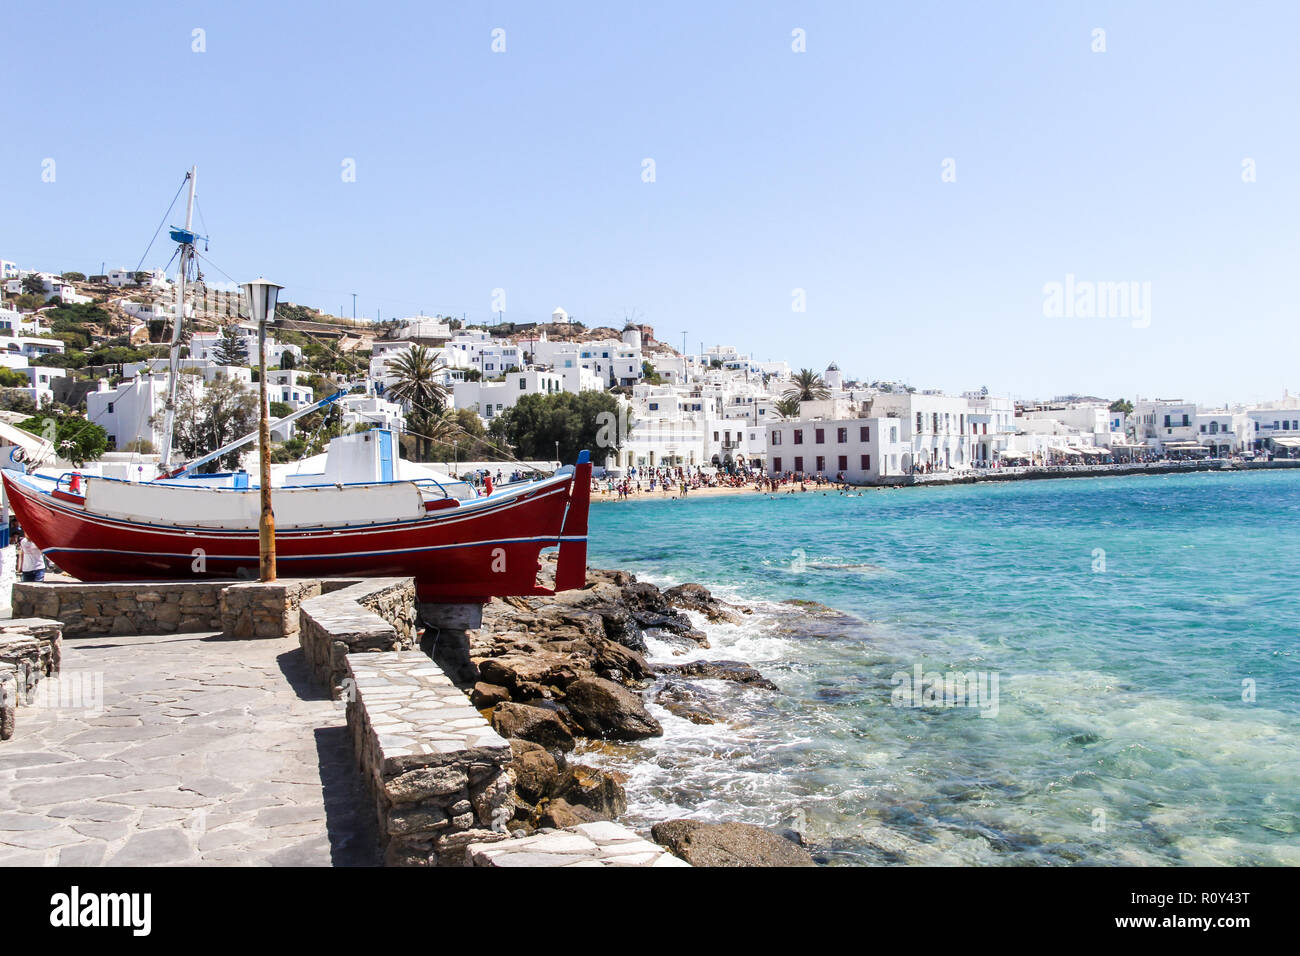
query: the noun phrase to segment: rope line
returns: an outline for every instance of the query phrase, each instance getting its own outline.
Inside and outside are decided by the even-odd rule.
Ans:
[[[142,255],[135,271],[139,272],[153,244],[156,240],[163,227],[166,223],[176,202],[189,179],[189,173],[186,173],[178,190],[166,211],[161,221],[143,255]]]

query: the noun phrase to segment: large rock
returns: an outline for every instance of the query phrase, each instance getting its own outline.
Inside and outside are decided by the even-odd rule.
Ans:
[[[539,744],[514,738],[510,742],[514,756],[506,768],[514,783],[516,792],[520,799],[534,805],[555,795],[557,785],[561,777],[562,768],[556,757]]]
[[[652,838],[679,857],[696,866],[752,867],[757,866],[816,866],[815,861],[806,850],[787,839],[761,827],[738,823],[709,823],[691,820],[673,820],[655,824],[652,828]]]
[[[638,652],[646,651],[647,647],[641,626],[626,607],[611,603],[594,606],[593,610],[601,616],[607,638],[625,647]]]
[[[669,609],[665,612],[655,611],[632,611],[632,615],[640,626],[646,631],[660,631],[670,635],[688,638],[700,646],[706,648],[710,646],[706,633],[695,628],[687,617],[679,612]]]
[[[570,663],[562,657],[546,654],[535,653],[531,654],[512,654],[478,660],[478,667],[482,682],[508,688],[514,696],[532,697],[541,696],[540,689],[552,687],[563,687],[579,675]]]
[[[510,693],[507,688],[486,682],[480,681],[475,683],[470,693],[471,704],[478,709],[487,709],[510,699]]]
[[[772,690],[779,689],[773,682],[763,677],[759,671],[746,663],[737,661],[718,661],[698,660],[686,663],[662,666],[657,669],[659,673],[666,675],[675,675],[687,678],[727,680],[749,686]]]
[[[704,586],[694,583],[686,583],[666,590],[663,594],[670,606],[699,612],[705,614],[711,622],[739,623],[742,619],[738,609],[717,599]]]
[[[628,741],[663,735],[662,727],[648,712],[639,696],[621,685],[603,678],[589,677],[574,681],[566,690],[565,703],[572,718],[587,736],[607,739]]]
[[[574,737],[557,711],[530,705],[504,701],[493,709],[492,726],[503,737],[520,739],[537,743],[547,748],[554,748],[564,751],[572,750],[575,745]]]
[[[671,713],[698,725],[708,725],[720,722],[723,718],[718,713],[701,701],[695,693],[686,685],[675,681],[668,681],[655,697],[656,702]]]
[[[571,805],[565,799],[555,799],[546,804],[545,808],[539,813],[538,826],[560,829],[599,821],[604,819],[601,815],[587,807]]]
[[[592,655],[592,665],[601,675],[610,679],[627,680],[637,680],[651,675],[652,669],[641,654],[609,640],[587,642]]]
[[[584,806],[600,815],[602,819],[612,820],[627,810],[627,800],[624,785],[626,778],[622,773],[573,764],[559,778],[555,785],[554,796],[574,806]]]

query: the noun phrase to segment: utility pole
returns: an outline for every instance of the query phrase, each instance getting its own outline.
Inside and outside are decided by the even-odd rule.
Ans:
[[[356,306],[357,294],[352,292],[353,305],[352,310],[352,317],[355,322],[357,316],[356,311]]]

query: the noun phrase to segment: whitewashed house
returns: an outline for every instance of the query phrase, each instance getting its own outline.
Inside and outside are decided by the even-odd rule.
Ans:
[[[562,377],[556,373],[535,368],[506,374],[504,381],[496,382],[481,381],[453,383],[454,407],[458,409],[473,409],[486,423],[515,405],[520,398],[529,394],[556,394],[564,391]]]
[[[132,441],[148,441],[155,449],[161,446],[161,428],[152,422],[156,417],[160,423],[168,389],[168,376],[165,372],[140,374],[125,380],[113,389],[105,378],[100,380],[98,390],[87,394],[87,418],[106,429],[110,450],[124,449]]]
[[[906,462],[913,453],[912,445],[905,436],[902,420],[892,417],[776,422],[766,424],[767,470],[773,477],[791,473],[845,480],[854,484],[872,484],[908,474]]]

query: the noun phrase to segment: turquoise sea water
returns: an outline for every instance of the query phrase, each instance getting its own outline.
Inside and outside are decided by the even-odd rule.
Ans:
[[[1300,864],[1300,475],[1292,471],[1039,481],[955,487],[866,491],[862,496],[754,496],[592,505],[591,565],[627,569],[658,585],[696,581],[757,610],[741,624],[706,624],[712,648],[692,651],[653,640],[651,658],[668,663],[697,657],[748,660],[779,685],[779,694],[708,680],[689,688],[724,719],[700,726],[651,705],[666,729],[663,739],[600,749],[583,757],[629,773],[630,821],[638,825],[678,816],[794,827],[827,862],[841,863],[1060,864]],[[996,707],[909,706],[896,675],[911,675],[972,673],[997,689]],[[817,601],[836,611],[806,611],[782,601]]]

